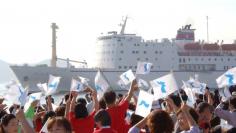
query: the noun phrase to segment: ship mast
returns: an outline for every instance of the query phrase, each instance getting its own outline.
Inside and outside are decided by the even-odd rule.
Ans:
[[[122,35],[123,35],[125,30],[126,24],[128,18],[127,15],[124,21],[123,19],[123,24],[120,24],[120,26],[122,26],[120,33]]]
[[[207,24],[207,43],[209,43],[209,30],[208,27],[209,29],[208,24],[208,16],[206,16]]]
[[[52,29],[52,54],[51,63],[51,67],[57,67],[56,60],[57,62],[56,48],[56,29],[58,29],[58,25],[57,27],[56,23],[52,23],[51,27]]]

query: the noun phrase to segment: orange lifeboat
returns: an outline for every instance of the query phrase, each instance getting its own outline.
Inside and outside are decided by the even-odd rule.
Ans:
[[[233,51],[231,50],[236,51],[236,44],[224,44],[222,45],[221,46],[222,50],[229,51]]]
[[[198,43],[187,43],[189,44],[185,44],[184,47],[185,50],[200,50],[201,48],[200,44]]]
[[[221,47],[217,44],[204,44],[203,46],[203,50],[219,50],[220,48]]]

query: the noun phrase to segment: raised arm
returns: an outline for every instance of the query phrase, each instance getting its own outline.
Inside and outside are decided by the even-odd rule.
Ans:
[[[71,93],[73,97],[71,101],[70,107],[70,111],[68,112],[74,112],[75,105],[77,96],[78,96],[78,92],[72,91]]]
[[[213,105],[213,99],[212,99],[210,91],[206,89],[206,91],[205,95],[207,96],[208,104]]]
[[[53,111],[52,103],[52,99],[50,94],[47,98],[47,111]]]
[[[182,111],[184,116],[185,116],[188,124],[190,128],[194,126],[197,126],[197,124],[191,115],[189,111],[190,109],[190,107],[189,107],[184,103],[181,108]]]
[[[69,97],[66,102],[65,114],[65,118],[69,119],[67,118],[69,118],[69,114],[71,103],[71,95],[70,93]]]
[[[94,105],[94,109],[96,113],[99,109],[99,103],[97,98],[97,94],[96,90],[93,90],[92,93],[92,98]]]
[[[23,131],[26,133],[35,133],[34,129],[30,127],[29,123],[28,122],[25,117],[24,113],[22,109],[19,109],[16,113],[16,117],[22,124]]]
[[[124,100],[128,101],[128,103],[131,99],[133,95],[134,91],[138,89],[138,85],[136,79],[134,79],[131,84],[128,94]]]

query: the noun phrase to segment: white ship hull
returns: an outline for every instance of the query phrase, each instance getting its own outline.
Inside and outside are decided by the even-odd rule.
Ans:
[[[11,66],[12,69],[23,86],[28,86],[31,92],[32,91],[39,91],[39,90],[36,85],[40,82],[44,83],[48,81],[49,74],[62,77],[62,78],[59,85],[59,91],[69,91],[70,89],[71,81],[72,77],[77,78],[75,77],[81,76],[90,79],[89,84],[94,87],[94,79],[97,72],[97,70],[95,69],[89,69],[85,68],[81,69],[71,68],[72,69],[64,68],[40,67],[18,66]],[[214,80],[226,71],[220,71],[198,72],[191,72],[175,71],[174,74],[177,81],[179,87],[183,86],[182,85],[182,80],[186,81],[187,80],[189,79],[189,76],[193,76],[198,73],[199,79],[199,80],[204,82],[207,83],[208,87],[213,88],[217,88],[216,81]],[[120,71],[109,69],[101,69],[103,73],[104,74],[111,85],[113,89],[120,90],[120,87],[116,84],[119,79],[119,75],[125,71]],[[170,72],[168,71],[151,71],[151,73],[147,75],[137,75],[138,78],[141,78],[147,81],[153,80],[166,74]]]

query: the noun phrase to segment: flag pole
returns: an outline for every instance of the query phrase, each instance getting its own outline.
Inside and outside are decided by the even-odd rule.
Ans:
[[[184,102],[180,93],[179,87],[178,89],[178,93],[182,103],[184,104]],[[173,74],[173,69],[172,70],[171,68],[170,73]]]
[[[114,90],[111,85],[107,78],[106,77],[103,73],[100,68],[98,68],[98,72],[99,70],[100,72],[106,81],[109,85],[112,90]]]

